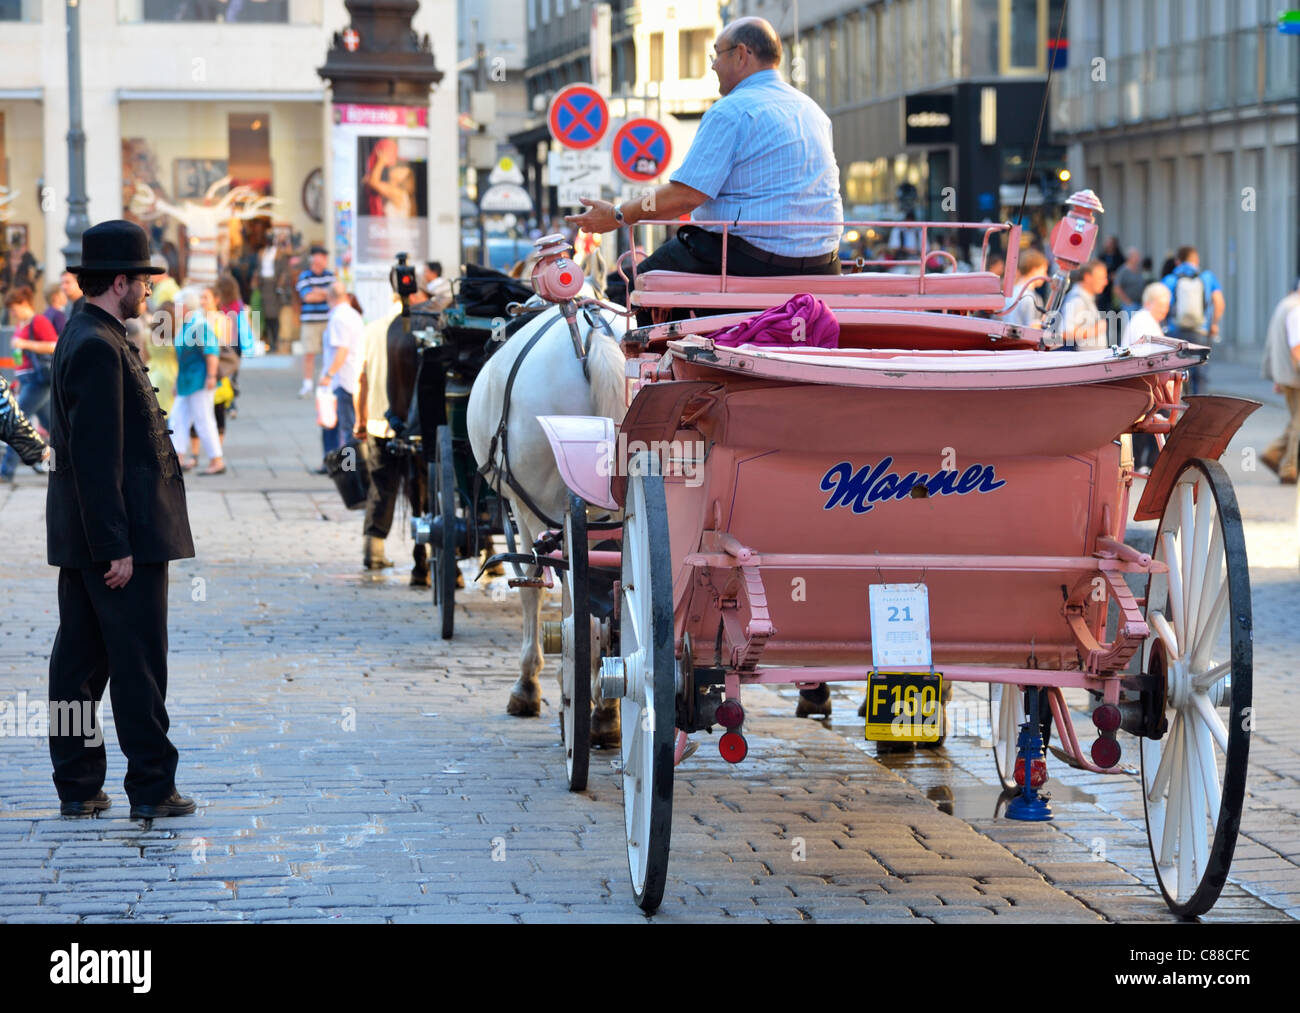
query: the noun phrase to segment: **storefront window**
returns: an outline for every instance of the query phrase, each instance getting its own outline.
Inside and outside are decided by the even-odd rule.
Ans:
[[[40,0],[0,0],[0,21],[17,22],[38,22],[40,18]]]
[[[710,29],[694,29],[679,32],[679,78],[694,80],[704,78],[708,72],[708,49],[713,33]]]
[[[124,22],[182,22],[267,23],[320,23],[320,0],[120,0],[120,19]]]

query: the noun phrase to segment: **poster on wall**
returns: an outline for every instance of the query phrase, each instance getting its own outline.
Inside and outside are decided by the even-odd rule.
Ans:
[[[330,146],[330,207],[334,217],[334,239],[336,248],[346,242],[353,265],[363,273],[382,272],[383,288],[387,292],[387,272],[398,252],[407,252],[415,261],[426,258],[430,232],[428,186],[429,144],[427,108],[339,103],[332,108]],[[347,203],[350,212],[339,215],[341,203]]]
[[[428,141],[425,137],[362,136],[357,138],[357,259],[363,262],[392,261],[399,250],[417,255],[428,246],[427,165],[428,159]]]

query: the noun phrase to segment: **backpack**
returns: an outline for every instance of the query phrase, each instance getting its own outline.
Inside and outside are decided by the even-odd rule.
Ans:
[[[1206,314],[1205,310],[1206,298],[1205,284],[1199,274],[1177,276],[1174,295],[1174,320],[1178,329],[1200,331],[1206,323]]]

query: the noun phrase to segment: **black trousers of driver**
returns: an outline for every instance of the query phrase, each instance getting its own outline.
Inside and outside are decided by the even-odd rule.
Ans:
[[[167,688],[167,562],[194,556],[182,475],[156,395],[120,321],[89,303],[67,323],[52,359],[51,466],[46,508],[48,563],[58,567],[59,626],[49,662],[50,742],[53,778],[61,803],[93,799],[104,785],[108,766],[102,733],[84,725],[107,688],[111,699],[118,742],[128,762],[123,786],[132,805],[157,805],[174,792],[178,753],[168,737]],[[131,556],[134,574],[123,588],[111,589],[104,582],[111,561]]]

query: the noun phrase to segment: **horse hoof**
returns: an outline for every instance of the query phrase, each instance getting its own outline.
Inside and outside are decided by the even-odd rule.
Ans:
[[[831,715],[832,704],[829,689],[824,683],[814,690],[801,690],[796,709],[796,718],[804,718],[819,715],[827,717]]]
[[[593,710],[591,721],[590,732],[590,742],[593,747],[602,748],[618,748],[621,744],[621,735],[620,712],[617,706],[605,708],[598,706]]]
[[[542,690],[534,679],[533,685],[525,685],[521,689],[517,683],[510,691],[510,699],[506,703],[506,713],[516,718],[535,718],[542,713]]]

